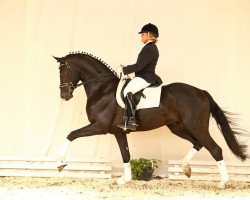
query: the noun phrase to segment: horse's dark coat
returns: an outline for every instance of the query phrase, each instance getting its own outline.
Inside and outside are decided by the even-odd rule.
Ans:
[[[162,87],[160,106],[156,108],[145,109],[137,111],[138,126],[137,131],[145,131],[155,129],[162,126],[167,126],[172,132],[180,137],[189,141],[193,144],[195,149],[199,150],[204,146],[210,153],[217,162],[223,159],[222,150],[212,138],[208,132],[210,113],[214,118],[221,129],[224,137],[230,149],[235,155],[243,160],[246,160],[245,145],[240,145],[234,135],[238,133],[230,128],[230,122],[223,111],[216,103],[208,92],[183,83],[173,83]],[[116,137],[122,156],[124,163],[129,162],[130,156],[126,134],[116,125],[122,123],[123,109],[116,103],[116,91],[119,81],[118,76],[108,68],[106,64],[89,54],[70,54],[62,58],[55,58],[60,64],[60,78],[61,84],[72,82],[75,87],[79,81],[87,82],[84,86],[87,97],[87,103],[86,110],[90,125],[71,132],[67,137],[72,142],[75,138],[111,133]],[[69,86],[61,87],[61,98],[68,100],[73,97],[72,92],[69,91]],[[101,76],[110,72],[108,76]]]

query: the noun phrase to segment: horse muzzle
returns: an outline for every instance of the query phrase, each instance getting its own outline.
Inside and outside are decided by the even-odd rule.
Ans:
[[[66,101],[70,100],[73,96],[72,94],[68,93],[61,93],[61,95],[60,95],[62,99]]]

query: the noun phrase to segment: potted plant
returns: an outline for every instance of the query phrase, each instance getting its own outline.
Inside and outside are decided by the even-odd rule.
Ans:
[[[152,159],[148,159],[140,158],[138,159],[132,159],[130,160],[132,175],[132,179],[135,180],[143,180],[148,181],[152,179],[153,173],[155,168],[158,168],[158,163],[156,163],[160,160]]]

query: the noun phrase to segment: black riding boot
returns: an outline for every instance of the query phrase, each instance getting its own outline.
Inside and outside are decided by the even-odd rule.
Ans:
[[[135,117],[136,107],[135,103],[133,99],[132,94],[133,93],[129,92],[126,97],[127,100],[129,105],[128,104],[129,110],[130,111],[129,114],[130,114],[129,117],[130,117],[129,120],[128,124],[135,130],[136,130],[136,129],[138,125],[137,126],[137,121]]]
[[[118,127],[123,129],[125,132],[128,129],[134,131],[135,131],[138,125],[135,117],[136,106],[134,102],[132,96],[132,92],[128,93],[125,99],[125,103],[126,105],[125,107],[123,119],[124,119],[124,124],[120,125],[117,125]]]

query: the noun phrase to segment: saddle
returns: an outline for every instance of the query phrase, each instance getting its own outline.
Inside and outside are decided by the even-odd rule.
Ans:
[[[149,108],[158,107],[159,107],[160,101],[162,85],[158,86],[151,86],[144,89],[134,94],[133,97],[134,100],[136,105],[136,110]],[[130,78],[126,78],[122,77],[118,85],[116,93],[116,98],[118,105],[119,105],[123,108],[125,108],[124,97],[123,93],[124,89],[131,80]]]

